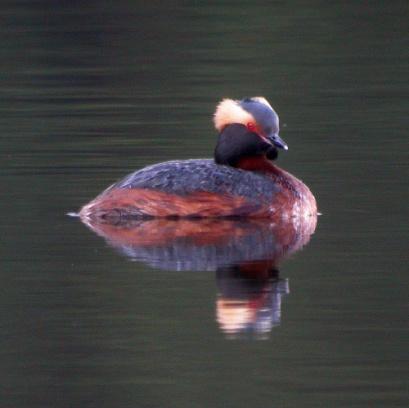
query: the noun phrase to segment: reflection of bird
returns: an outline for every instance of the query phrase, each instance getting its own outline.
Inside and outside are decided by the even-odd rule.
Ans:
[[[214,219],[208,218],[179,220],[159,218],[144,220],[129,220],[114,224],[105,220],[83,219],[87,226],[122,254],[129,258],[163,270],[215,271],[218,289],[217,310],[217,320],[222,331],[231,337],[249,333],[263,339],[274,326],[279,325],[281,320],[281,298],[289,293],[287,281],[279,279],[277,268],[280,262],[307,244],[316,227],[317,217],[292,218],[285,220],[278,216],[268,219]]]
[[[206,159],[164,162],[144,168],[129,175],[109,188],[81,209],[80,215],[84,219],[97,219],[113,222],[131,218],[158,217],[235,217],[239,216],[264,218],[273,216],[279,213],[283,218],[316,215],[316,202],[308,187],[295,177],[272,164],[271,160],[277,158],[277,148],[287,149],[287,145],[279,136],[279,120],[277,114],[266,100],[260,96],[237,101],[226,98],[219,104],[214,116],[214,122],[219,135],[213,161]]]
[[[231,338],[240,337],[244,334],[254,334],[259,338],[265,338],[273,327],[280,325],[281,321],[281,305],[282,297],[289,294],[289,287],[288,280],[280,279],[278,270],[273,268],[268,262],[251,262],[244,265],[223,268],[217,271],[217,281],[219,293],[216,305],[217,320],[222,331]]]
[[[171,220],[158,218],[147,220],[130,220],[126,223],[114,224],[97,220],[85,220],[86,225],[124,255],[136,261],[142,261],[156,268],[168,270],[202,270],[215,271],[226,265],[241,265],[241,271],[247,265],[246,275],[250,275],[250,269],[259,277],[284,258],[299,250],[308,242],[316,227],[317,217],[313,216],[308,218],[283,220],[279,217],[268,220],[258,219],[242,219],[238,220],[224,219],[191,219]]]

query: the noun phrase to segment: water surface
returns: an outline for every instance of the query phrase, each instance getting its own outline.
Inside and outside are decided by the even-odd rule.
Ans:
[[[2,181],[1,217],[2,305],[0,316],[2,331],[1,405],[9,407],[263,407],[267,406],[328,407],[407,407],[408,364],[407,241],[408,164],[407,111],[408,6],[403,2],[335,5],[331,2],[232,2],[201,4],[194,2],[172,4],[121,2],[53,2],[41,0],[1,3],[2,67],[0,108]],[[316,195],[322,216],[308,246],[279,264],[279,274],[250,290],[280,295],[280,314],[261,337],[247,331],[245,337],[227,334],[218,308],[222,294],[231,294],[231,274],[199,264],[168,270],[159,263],[124,255],[77,220],[66,217],[110,184],[134,169],[163,160],[212,156],[216,135],[211,123],[213,108],[222,97],[265,95],[280,114],[283,135],[291,150],[280,155],[278,163],[305,181]],[[243,285],[233,287],[243,298]]]

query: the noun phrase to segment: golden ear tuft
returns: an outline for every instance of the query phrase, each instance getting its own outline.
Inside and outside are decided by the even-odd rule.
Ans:
[[[235,101],[231,99],[223,99],[218,105],[215,112],[214,117],[214,122],[215,128],[220,132],[226,125],[234,123],[240,123],[245,125],[250,122],[254,121],[254,119],[250,113],[246,111]]]

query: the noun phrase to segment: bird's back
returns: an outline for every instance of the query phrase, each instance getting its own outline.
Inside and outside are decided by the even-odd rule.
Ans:
[[[274,194],[280,190],[280,187],[273,183],[270,177],[258,173],[252,172],[217,164],[212,159],[191,159],[193,160],[173,161],[165,162],[146,167],[133,173],[111,186],[110,189],[148,189],[157,190],[166,193],[185,196],[195,193],[202,192],[242,197],[251,200],[272,200]]]

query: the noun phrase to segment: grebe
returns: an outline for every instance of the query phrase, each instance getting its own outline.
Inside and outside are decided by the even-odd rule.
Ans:
[[[279,137],[279,117],[264,97],[253,97],[240,100],[224,99],[217,106],[214,116],[214,124],[219,134],[214,154],[214,159],[196,159],[164,162],[146,167],[127,176],[107,189],[80,210],[80,217],[84,220],[92,220],[117,223],[125,220],[141,218],[211,218],[234,217],[267,218],[285,218],[316,215],[317,211],[315,199],[308,187],[294,176],[274,165],[271,161],[276,159],[278,154],[277,148],[288,150],[286,143]]]

